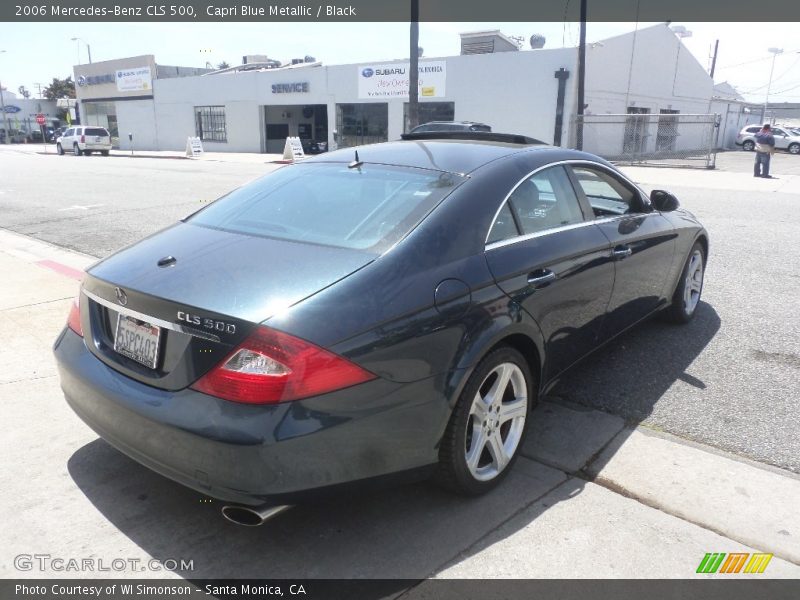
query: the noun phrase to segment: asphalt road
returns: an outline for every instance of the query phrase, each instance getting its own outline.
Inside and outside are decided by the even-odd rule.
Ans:
[[[646,188],[666,188],[676,193],[684,206],[699,216],[711,234],[711,253],[704,297],[695,321],[688,327],[674,327],[654,320],[640,326],[599,351],[567,376],[553,393],[568,402],[598,408],[648,426],[800,473],[800,256],[800,156],[777,155],[773,165],[776,182],[751,178],[753,154],[737,152],[719,156],[718,171],[632,168],[627,172]],[[171,223],[226,192],[276,167],[268,164],[113,157],[42,156],[29,150],[0,148],[0,227],[96,256],[103,256]]]

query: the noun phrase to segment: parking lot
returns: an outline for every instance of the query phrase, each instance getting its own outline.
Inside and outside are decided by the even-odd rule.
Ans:
[[[63,282],[40,304],[9,295],[1,308],[9,317],[3,328],[12,341],[21,323],[36,331],[37,340],[9,344],[0,353],[11,367],[0,378],[0,396],[6,404],[15,400],[9,419],[18,426],[2,444],[28,443],[32,478],[3,503],[5,512],[22,518],[0,560],[4,576],[17,575],[5,559],[17,552],[51,551],[49,525],[59,523],[59,551],[100,555],[126,551],[164,558],[196,558],[194,576],[423,577],[437,573],[470,578],[470,567],[495,548],[515,552],[522,533],[534,519],[542,528],[524,544],[552,543],[551,553],[562,553],[564,571],[494,567],[489,576],[573,576],[569,529],[608,535],[643,517],[644,506],[586,480],[598,475],[597,454],[613,437],[637,427],[727,453],[773,468],[800,475],[800,315],[797,310],[800,293],[800,156],[775,155],[772,181],[752,178],[752,153],[721,153],[716,171],[627,167],[622,169],[645,189],[669,189],[710,231],[711,247],[703,300],[695,321],[687,328],[651,321],[620,337],[572,371],[545,402],[532,444],[502,490],[475,501],[453,497],[424,485],[344,502],[294,509],[262,529],[234,531],[215,514],[219,506],[144,469],[99,440],[69,411],[59,393],[48,347],[63,322],[75,281]],[[280,166],[258,157],[209,157],[193,160],[114,156],[71,157],[41,154],[41,148],[0,147],[0,229],[94,257],[104,256],[174,222],[235,187]],[[729,538],[758,548],[759,537],[729,535],[721,525],[660,522],[680,511],[661,508],[637,543],[644,555],[666,529],[702,548]],[[633,576],[626,568],[598,562],[588,576]],[[775,572],[798,577],[789,551],[784,567],[776,560]],[[37,280],[21,278],[19,289],[36,289]],[[800,534],[786,526],[789,546]],[[547,531],[565,531],[563,539],[547,538]],[[620,537],[601,550],[612,555]],[[41,352],[41,365],[24,362]],[[570,520],[581,513],[586,523]]]

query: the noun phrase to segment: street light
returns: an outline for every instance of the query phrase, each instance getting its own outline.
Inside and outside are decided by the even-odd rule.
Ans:
[[[86,41],[81,38],[77,37],[72,37],[71,41],[78,41],[78,61],[80,65],[80,42],[82,42],[86,45],[87,49],[89,64],[92,64],[90,45]]]
[[[775,63],[775,60],[778,54],[782,54],[784,49],[781,49],[772,47],[767,49],[767,51],[773,54],[772,62],[768,84],[766,94],[764,105],[762,109],[761,120],[762,125],[765,122],[767,107],[772,82]]]
[[[0,110],[2,110],[4,130],[3,143],[8,145],[10,136],[10,131],[8,125],[8,120],[4,102],[4,95],[2,89],[2,84],[0,81]],[[6,50],[0,50],[0,54],[6,53]]]

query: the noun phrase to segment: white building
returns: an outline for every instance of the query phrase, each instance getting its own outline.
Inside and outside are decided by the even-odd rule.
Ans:
[[[5,129],[7,124],[9,130],[22,132],[25,137],[32,131],[40,129],[35,118],[40,114],[45,116],[47,126],[59,126],[59,111],[56,105],[56,101],[42,99],[20,98],[15,94],[3,89],[0,93],[5,114],[0,114],[0,128]]]
[[[114,127],[121,149],[129,148],[128,133],[137,149],[183,150],[188,136],[200,136],[207,151],[282,152],[286,136],[297,136],[340,147],[397,139],[407,127],[408,60],[325,66],[312,61],[283,68],[268,68],[265,62],[194,76],[165,77],[151,55],[74,67],[79,101],[89,123]],[[465,120],[489,123],[494,131],[520,133],[557,145],[569,145],[577,93],[577,48],[519,50],[513,41],[496,31],[462,34],[462,55],[420,59],[420,120]],[[599,42],[587,49],[586,103],[589,114],[627,114],[648,110],[655,114],[708,113],[713,85],[708,75],[665,24]],[[623,144],[624,122],[616,143]]]

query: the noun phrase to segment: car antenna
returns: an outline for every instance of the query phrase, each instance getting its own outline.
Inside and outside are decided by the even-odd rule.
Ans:
[[[359,151],[355,150],[355,157],[354,161],[349,164],[347,168],[356,168],[360,167],[363,163],[363,161],[360,161],[359,157],[358,152]]]

